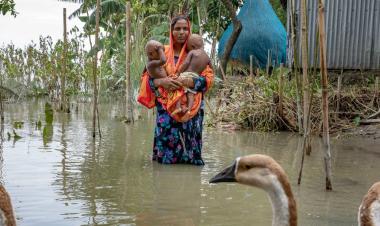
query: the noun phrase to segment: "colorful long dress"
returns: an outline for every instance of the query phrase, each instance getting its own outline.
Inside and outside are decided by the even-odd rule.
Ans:
[[[161,103],[156,100],[156,109],[157,115],[154,136],[153,154],[152,159],[164,164],[185,163],[197,165],[204,165],[204,162],[201,156],[202,144],[202,132],[204,112],[204,104],[202,99],[201,106],[197,114],[187,122],[179,122],[175,121],[163,107]],[[206,92],[206,80],[204,77],[200,77],[193,80],[195,85],[194,90],[198,92]],[[151,90],[155,89],[152,79],[150,82]]]

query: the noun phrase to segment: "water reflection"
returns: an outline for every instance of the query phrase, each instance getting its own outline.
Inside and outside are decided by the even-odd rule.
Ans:
[[[43,143],[45,147],[46,147],[48,143],[49,143],[52,141],[53,135],[53,121],[54,115],[53,110],[50,104],[46,102],[44,106],[45,118],[45,125],[43,129],[43,135],[42,133]]]
[[[170,166],[160,165],[155,162],[154,161],[153,166],[152,190],[154,191],[152,194],[152,206],[148,211],[140,212],[136,217],[136,221],[137,225],[152,225],[152,221],[158,226],[170,225],[177,226],[184,225],[188,226],[199,225],[201,216],[200,202],[201,194],[201,179],[200,181],[201,168],[183,165],[179,166]]]
[[[91,135],[91,104],[79,104],[77,109],[70,114],[56,113],[50,127],[50,137],[45,140],[44,132],[37,129],[34,123],[44,117],[44,102],[34,102],[29,104],[6,105],[4,132],[12,131],[12,121],[26,119],[24,127],[17,131],[24,137],[13,145],[11,140],[0,143],[0,157],[4,159],[1,170],[1,177],[13,199],[19,225],[181,225],[270,225],[272,214],[270,204],[264,192],[250,187],[233,184],[209,185],[208,180],[221,169],[232,162],[238,156],[255,153],[269,154],[280,163],[288,174],[298,203],[299,225],[355,225],[357,209],[362,197],[374,181],[380,180],[380,153],[378,140],[366,140],[362,138],[354,138],[342,140],[333,140],[332,148],[334,173],[334,192],[324,192],[323,151],[318,137],[313,142],[313,151],[311,156],[306,158],[301,186],[296,185],[301,154],[300,145],[301,137],[288,133],[274,133],[262,134],[250,132],[239,132],[233,133],[208,129],[204,130],[204,150],[203,154],[206,165],[202,167],[183,165],[161,165],[151,161],[153,123],[152,119],[139,121],[132,125],[126,125],[114,118],[123,112],[119,104],[108,105],[102,104],[100,110],[103,139],[95,142]],[[44,127],[49,126],[45,120]]]

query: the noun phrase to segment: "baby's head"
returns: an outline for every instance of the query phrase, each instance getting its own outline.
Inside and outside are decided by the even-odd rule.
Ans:
[[[151,40],[149,41],[148,41],[145,47],[146,56],[147,55],[149,60],[156,60],[160,59],[160,56],[158,52],[159,48],[160,48],[164,49],[163,44],[155,40]]]
[[[202,36],[201,36],[197,34],[191,34],[189,38],[187,43],[187,47],[188,51],[190,51],[196,49],[203,49],[204,45],[203,43],[203,39]]]

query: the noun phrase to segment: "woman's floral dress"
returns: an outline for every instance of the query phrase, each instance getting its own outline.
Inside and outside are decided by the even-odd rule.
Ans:
[[[156,125],[154,135],[154,142],[152,159],[164,164],[169,164],[182,163],[198,165],[204,165],[201,155],[202,145],[202,128],[204,113],[204,104],[202,100],[200,109],[196,115],[188,121],[183,123],[175,121],[156,99],[156,111],[157,109]],[[205,92],[206,88],[206,79],[200,75],[198,78],[194,78],[194,86],[193,90],[197,92]],[[153,79],[150,79],[149,83],[152,90],[156,90],[156,89],[153,83]]]

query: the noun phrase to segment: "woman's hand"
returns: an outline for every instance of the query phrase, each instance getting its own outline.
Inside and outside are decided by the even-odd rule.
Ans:
[[[192,78],[184,77],[178,77],[176,80],[178,81],[184,86],[188,88],[193,88],[194,86],[194,82]]]
[[[164,78],[154,79],[154,85],[157,87],[161,86],[162,87],[166,90],[173,91],[179,89],[181,86],[182,88],[182,83],[179,81],[175,79],[168,77]]]

